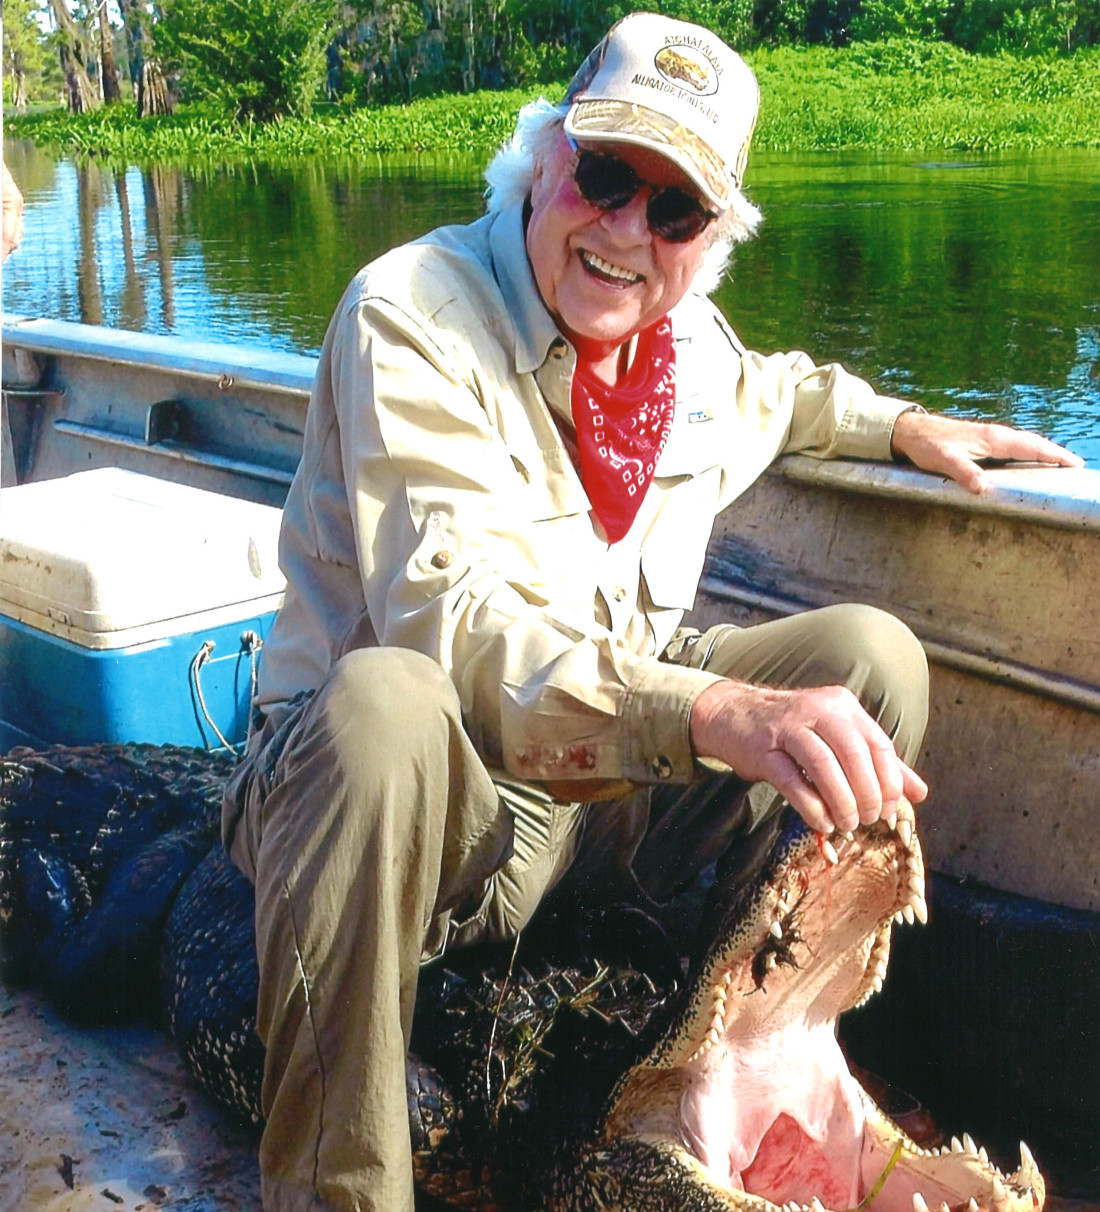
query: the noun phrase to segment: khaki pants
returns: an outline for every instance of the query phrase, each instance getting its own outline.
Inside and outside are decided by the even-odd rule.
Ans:
[[[589,805],[557,803],[523,784],[493,782],[463,730],[457,694],[442,670],[427,657],[402,649],[364,649],[342,658],[315,696],[268,719],[226,793],[226,839],[233,859],[255,883],[259,979],[258,1028],[267,1048],[263,1103],[267,1121],[259,1153],[266,1212],[332,1208],[376,1212],[411,1212],[413,1199],[404,1066],[420,964],[446,946],[514,936],[571,866],[570,884],[578,893],[633,882],[658,902],[723,854],[779,803],[766,784],[750,788],[731,775],[704,778],[686,787],[647,788],[624,800]],[[680,650],[679,662],[776,687],[847,684],[893,738],[904,760],[915,759],[927,716],[927,668],[921,645],[897,619],[866,606],[838,606],[746,629],[717,626]]]

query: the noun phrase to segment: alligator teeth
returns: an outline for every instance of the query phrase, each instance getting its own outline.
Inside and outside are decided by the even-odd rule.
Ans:
[[[825,1208],[818,1196],[814,1196],[809,1206],[811,1212],[825,1212]]]
[[[777,921],[773,921],[769,929],[769,932],[771,936],[778,940],[783,938],[782,926],[778,920]]]
[[[898,821],[898,816],[896,810],[887,815],[883,816],[883,820],[888,824],[891,830],[896,830]]]
[[[952,1136],[950,1143],[950,1152],[957,1154],[963,1152],[963,1147],[961,1142],[957,1136]]]
[[[908,885],[911,891],[912,891],[922,898],[924,898],[926,893],[926,884],[924,878],[918,874],[914,873],[909,875],[908,880]]]
[[[765,960],[765,966],[768,972],[775,970],[777,962],[777,956],[773,953],[769,953]]]
[[[1025,1142],[1020,1141],[1020,1154],[1021,1162],[1018,1172],[1018,1176],[1024,1185],[1030,1189],[1034,1188],[1036,1179],[1040,1177],[1038,1167],[1032,1154]]]
[[[939,1208],[939,1212],[950,1212],[950,1208],[946,1201],[941,1201]]]
[[[989,1160],[986,1148],[984,1147],[979,1148],[977,1156],[978,1156],[980,1162],[984,1165],[988,1165]]]
[[[911,904],[907,904],[902,907],[901,913],[903,917],[908,924],[913,924],[915,920],[916,916],[915,910]]]
[[[854,841],[854,832],[850,831],[845,831],[841,835],[845,841],[850,842]]]
[[[976,1200],[972,1197],[971,1197],[968,1204],[968,1212],[979,1212],[979,1206]]]
[[[977,1156],[978,1149],[973,1139],[968,1133],[964,1133],[963,1140],[964,1151],[973,1156]]]
[[[912,825],[910,821],[904,817],[898,820],[896,828],[899,836],[908,851],[912,840]]]
[[[916,897],[910,904],[909,908],[911,908],[916,919],[923,924],[927,924],[928,918],[928,914],[927,903],[923,897]]]
[[[992,1184],[993,1198],[995,1203],[1001,1203],[1005,1201],[1007,1197],[1007,1191],[1000,1179],[995,1177]]]
[[[914,1192],[912,1199],[912,1204],[914,1212],[929,1212],[928,1204],[923,1196],[920,1192]]]
[[[826,861],[830,865],[838,865],[839,859],[836,851],[829,839],[822,837],[821,846],[821,851]]]

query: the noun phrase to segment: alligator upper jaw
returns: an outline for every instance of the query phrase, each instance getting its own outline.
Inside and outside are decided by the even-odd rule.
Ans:
[[[740,897],[702,964],[680,1016],[650,1055],[621,1081],[602,1133],[605,1142],[632,1139],[676,1158],[727,1206],[752,1212],[846,1210],[874,1203],[878,1212],[1040,1212],[1046,1199],[1043,1181],[1025,1145],[1015,1174],[1004,1175],[967,1138],[942,1150],[922,1150],[880,1111],[849,1071],[835,1037],[836,1017],[882,987],[893,920],[924,918],[924,869],[910,807],[905,804],[894,828],[884,822],[827,840],[797,829],[780,846],[778,862],[750,895]]]

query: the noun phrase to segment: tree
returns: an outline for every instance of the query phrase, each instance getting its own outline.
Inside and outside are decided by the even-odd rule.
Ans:
[[[991,53],[1001,50],[1032,52],[1071,51],[1074,47],[1095,42],[1100,31],[1100,3],[1096,0],[955,0],[948,36],[967,49],[981,53]]]
[[[98,26],[100,45],[100,77],[103,100],[108,105],[115,104],[122,99],[113,47],[113,35],[106,9],[106,0],[98,0],[97,7]]]
[[[152,47],[148,24],[149,18],[148,7],[139,0],[117,0],[122,19],[127,44],[130,76],[135,88],[139,116],[171,112],[173,105],[165,74],[158,58],[150,52]]]
[[[154,27],[156,44],[170,62],[178,63],[183,78],[194,93],[217,98],[233,109],[238,116],[266,120],[285,114],[308,115],[326,74],[326,49],[332,35],[338,0],[163,0],[161,18]]]
[[[862,9],[852,22],[852,34],[858,40],[883,40],[893,37],[941,38],[950,7],[950,0],[863,0]]]
[[[68,108],[74,113],[87,112],[98,107],[100,99],[91,82],[88,64],[94,64],[95,56],[91,51],[85,34],[72,15],[65,0],[50,0],[50,9],[56,25],[56,40],[61,67],[65,78]]]
[[[23,109],[32,97],[41,97],[46,88],[52,57],[47,45],[46,36],[35,17],[41,10],[36,0],[4,0],[3,13],[3,62],[5,103],[15,109]]]

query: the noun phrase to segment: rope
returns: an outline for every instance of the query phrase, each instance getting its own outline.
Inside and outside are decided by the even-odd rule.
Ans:
[[[201,684],[201,671],[215,649],[215,643],[211,640],[204,641],[192,660],[189,669],[189,677],[202,715],[220,742],[222,747],[231,752],[236,753],[242,750],[251,738],[253,727],[253,717],[251,706],[257,693],[259,653],[263,646],[263,640],[255,631],[247,630],[241,634],[241,648],[248,654],[250,663],[249,720],[245,741],[239,746],[232,745],[218,727],[206,704]]]
[[[259,655],[263,645],[263,639],[254,630],[246,630],[241,637],[242,645],[248,653],[250,662],[250,683],[248,721],[243,748],[247,748],[254,730],[256,715],[253,705],[256,698],[258,687],[258,671]]]
[[[223,747],[231,752],[235,752],[234,746],[228,741],[219,729],[208,710],[202,690],[200,674],[203,666],[209,659],[216,646],[212,640],[205,640],[191,662],[189,673],[198,703],[203,716],[217,737]]]

